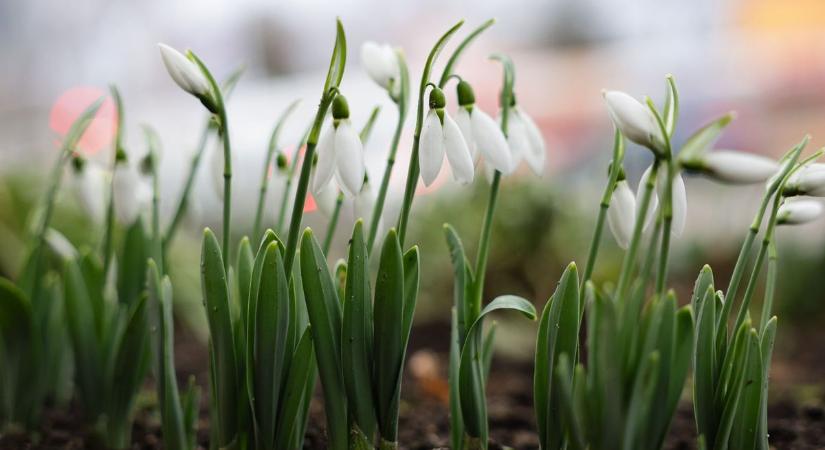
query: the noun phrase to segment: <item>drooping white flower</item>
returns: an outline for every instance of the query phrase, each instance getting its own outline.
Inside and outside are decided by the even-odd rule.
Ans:
[[[617,182],[611,199],[607,218],[610,229],[618,245],[623,249],[627,249],[631,240],[636,219],[636,199],[626,180],[622,180]]]
[[[664,141],[658,124],[652,112],[643,104],[631,96],[621,91],[602,91],[611,118],[618,130],[631,141],[648,148],[659,153]]]
[[[805,200],[788,201],[781,205],[777,213],[777,224],[782,225],[794,225],[807,223],[816,219],[822,215],[823,208],[821,203],[817,201],[805,199]]]
[[[825,165],[821,164],[811,164],[800,169],[789,178],[784,191],[784,195],[788,196],[795,195],[804,195],[820,197],[825,197]]]
[[[376,201],[376,193],[372,188],[370,183],[368,181],[364,183],[360,193],[354,198],[354,213],[355,219],[363,219],[368,230],[371,225],[372,218]],[[383,217],[378,218],[377,233],[378,237],[383,235]]]
[[[127,162],[123,162],[116,165],[112,176],[114,208],[115,217],[120,224],[127,226],[135,222],[139,217],[143,210],[147,207],[151,197],[151,188],[148,181],[144,175],[140,173],[136,166]]]
[[[185,91],[197,97],[202,97],[210,94],[210,86],[206,78],[198,66],[184,55],[175,49],[163,43],[158,44],[163,62],[172,79]]]
[[[81,207],[94,223],[102,223],[105,215],[107,183],[106,182],[107,176],[106,171],[97,164],[87,160],[83,160],[75,159],[72,171],[73,176],[72,181],[74,194]]]
[[[357,132],[352,127],[349,117],[348,106],[344,97],[338,94],[333,102],[333,125],[325,130],[320,138],[316,148],[318,159],[313,189],[316,193],[323,191],[334,175],[341,189],[350,197],[356,196],[360,191],[364,180],[365,170],[363,155],[363,146]]]
[[[514,170],[524,159],[536,175],[542,175],[546,159],[546,147],[541,132],[533,120],[516,104],[510,111],[508,122],[508,142],[511,152],[512,163]]]
[[[763,182],[767,180],[779,170],[780,166],[776,161],[763,156],[742,152],[726,150],[708,152],[701,160],[701,170],[717,180],[734,184],[747,184]]]
[[[473,179],[474,173],[473,161],[466,143],[458,126],[444,109],[446,102],[443,91],[434,87],[430,94],[430,109],[424,122],[420,136],[419,153],[419,163],[423,182],[428,186],[436,179],[442,167],[445,153],[455,179],[462,184],[470,183]]]
[[[392,47],[388,44],[381,44],[371,41],[365,41],[361,47],[361,60],[364,67],[370,77],[380,86],[389,91],[394,90],[398,84],[395,82],[399,79],[400,71],[397,57]]]
[[[672,183],[672,207],[671,236],[676,237],[680,237],[683,233],[686,225],[687,213],[687,200],[685,184],[681,174],[676,173]],[[657,175],[656,188],[652,194],[645,218],[643,230],[648,230],[653,223],[657,212],[665,195],[666,179],[666,174],[661,167]],[[652,169],[651,165],[643,174],[640,180],[637,190],[637,208],[641,208],[641,199]]]
[[[475,98],[471,86],[463,80],[458,83],[458,99],[460,107],[456,115],[455,121],[461,131],[469,150],[474,163],[478,162],[479,157],[483,155],[486,163],[504,174],[510,173],[513,168],[512,160],[507,141],[499,125],[488,115],[475,105]]]

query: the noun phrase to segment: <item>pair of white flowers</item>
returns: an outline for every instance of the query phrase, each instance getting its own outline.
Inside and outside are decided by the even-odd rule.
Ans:
[[[136,165],[125,162],[121,162],[116,165],[113,173],[103,169],[100,165],[88,160],[76,159],[72,169],[73,175],[73,189],[75,197],[83,210],[96,223],[102,223],[106,213],[106,194],[109,190],[108,182],[111,182],[111,188],[115,218],[121,225],[128,226],[134,223],[147,208],[151,199],[151,183]]]

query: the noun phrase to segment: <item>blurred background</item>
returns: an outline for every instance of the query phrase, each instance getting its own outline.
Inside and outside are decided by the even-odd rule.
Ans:
[[[543,306],[568,260],[584,262],[614,134],[600,94],[603,88],[624,90],[639,98],[647,94],[661,104],[666,73],[674,74],[681,92],[681,116],[675,137],[676,147],[705,122],[732,109],[739,114],[716,146],[778,157],[809,132],[814,138],[808,152],[822,145],[825,126],[825,3],[819,0],[596,0],[424,1],[387,3],[379,0],[340,1],[163,0],[0,1],[0,142],[0,275],[15,276],[22,258],[22,233],[62,134],[84,107],[115,83],[124,95],[127,150],[136,157],[146,151],[140,125],[152,125],[163,140],[161,207],[166,221],[172,214],[205,119],[202,106],[172,83],[156,49],[159,42],[196,51],[220,79],[242,65],[246,68],[228,107],[235,162],[233,221],[238,234],[249,233],[267,140],[278,114],[295,98],[304,100],[284,132],[281,145],[291,153],[314,113],[334,37],[334,17],[341,16],[347,31],[350,58],[343,86],[358,128],[375,104],[383,107],[366,152],[371,178],[380,178],[397,113],[384,92],[370,81],[359,62],[360,44],[369,39],[404,47],[415,86],[427,52],[439,35],[460,18],[467,19],[466,32],[492,16],[499,20],[463,57],[457,72],[474,85],[481,108],[494,113],[501,79],[500,67],[486,59],[493,52],[509,53],[517,66],[516,91],[522,109],[538,122],[548,146],[547,167],[540,178],[525,168],[504,181],[497,217],[487,285],[488,298],[503,292],[520,294]],[[825,363],[818,354],[825,340],[822,330],[825,262],[825,221],[781,231],[779,238],[782,272],[776,308],[781,317],[779,358],[790,364],[786,377],[804,384],[825,377]],[[702,263],[710,263],[725,281],[762,191],[759,187],[727,187],[696,177],[687,179],[689,214],[686,234],[673,245],[672,283],[685,303]],[[452,222],[462,235],[473,259],[488,188],[482,175],[470,186],[456,186],[445,169],[434,189],[424,190],[416,201],[411,239],[422,247],[424,274],[418,324],[447,323],[453,280],[440,224]],[[204,337],[198,271],[199,229],[219,226],[220,203],[211,174],[214,143],[210,143],[196,183],[195,198],[172,257],[179,320],[197,336]],[[66,191],[55,225],[74,242],[96,245],[101,234],[95,218],[85,217]],[[81,151],[104,165],[112,158],[111,140],[118,117],[108,102],[81,144]],[[413,121],[411,116],[400,149],[384,221],[395,222],[409,154]],[[516,357],[531,355],[534,333],[509,329],[505,316],[498,344]],[[615,275],[621,254],[608,234],[595,277],[606,280]],[[650,161],[647,151],[632,145],[625,160],[632,186]],[[346,211],[330,260],[343,256],[353,217]],[[272,224],[283,183],[276,175],[269,190],[267,221]],[[323,230],[328,219],[313,210],[304,221]]]

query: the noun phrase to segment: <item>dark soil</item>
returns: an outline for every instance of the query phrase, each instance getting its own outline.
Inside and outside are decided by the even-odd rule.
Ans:
[[[419,450],[449,447],[448,389],[446,379],[446,334],[443,326],[427,326],[414,329],[406,374],[399,423],[400,440],[403,449]],[[775,356],[772,404],[769,411],[769,429],[772,448],[802,450],[825,449],[825,395],[819,370],[825,365],[823,361],[783,359]],[[502,359],[494,361],[488,385],[488,411],[490,423],[491,448],[538,449],[538,442],[532,408],[532,368],[530,363]],[[83,426],[77,408],[61,409],[51,408],[45,412],[42,426],[34,438],[12,433],[0,437],[0,450],[39,449],[103,449],[89,430]],[[182,383],[191,374],[195,374],[200,384],[205,385],[206,354],[202,345],[185,333],[179,333],[177,349],[178,370]],[[162,449],[159,418],[151,407],[151,402],[143,401],[144,406],[136,413],[132,449]],[[683,402],[676,414],[665,448],[669,450],[695,450],[695,429],[690,402]],[[325,449],[324,418],[320,396],[316,396],[305,441],[305,449]],[[208,448],[208,413],[204,407],[199,424],[199,443],[204,449]],[[794,393],[792,385],[813,382],[804,398]],[[815,341],[822,342],[823,333],[816,333]],[[786,357],[794,357],[794,351],[788,351]],[[818,350],[813,353],[823,356]]]

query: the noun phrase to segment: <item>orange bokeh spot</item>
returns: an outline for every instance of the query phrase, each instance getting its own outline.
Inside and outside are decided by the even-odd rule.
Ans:
[[[304,207],[304,213],[306,213],[313,212],[317,210],[317,204],[314,198],[311,193],[308,193],[306,199]]]
[[[113,101],[106,91],[96,87],[79,86],[71,88],[60,95],[51,108],[49,119],[49,127],[62,138],[68,132],[72,125],[87,107],[101,97],[106,96],[104,102],[78,143],[78,150],[87,155],[92,155],[109,146],[113,141],[118,124],[117,112]]]

